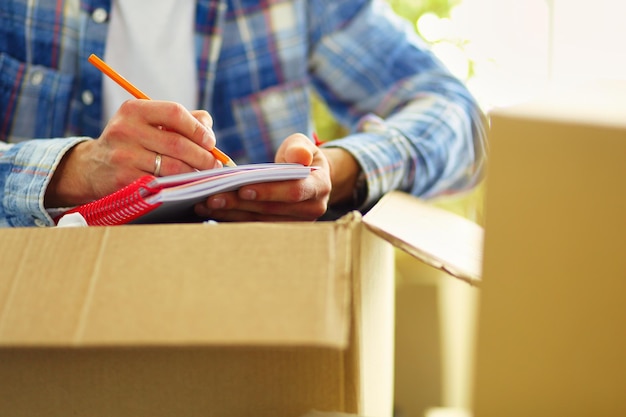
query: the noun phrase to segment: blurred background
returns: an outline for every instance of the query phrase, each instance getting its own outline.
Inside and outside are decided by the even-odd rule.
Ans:
[[[626,37],[626,28],[621,21],[626,9],[624,0],[498,0],[382,0],[387,2],[432,46],[434,53],[442,59],[453,73],[465,81],[486,111],[494,107],[510,105],[528,99],[539,92],[548,82],[598,78],[626,79],[626,57],[622,44]],[[327,138],[339,137],[341,133],[324,112],[324,107],[316,105],[316,118]]]
[[[434,52],[454,74],[465,81],[487,115],[491,109],[528,101],[551,84],[578,80],[626,78],[626,57],[622,44],[626,37],[626,26],[621,22],[626,6],[622,0],[423,0],[386,0],[432,47]],[[470,415],[472,394],[474,331],[479,294],[477,289],[423,265],[398,250],[397,257],[395,401],[397,417],[462,417]],[[470,193],[432,202],[482,224],[482,201],[485,190],[482,184]],[[314,116],[319,134],[326,139],[341,137],[345,131],[329,116],[322,102],[314,98]]]

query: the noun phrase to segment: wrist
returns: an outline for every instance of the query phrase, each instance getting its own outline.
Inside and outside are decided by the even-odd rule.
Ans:
[[[63,156],[53,173],[45,192],[44,201],[45,208],[68,207],[84,203],[89,200],[88,196],[86,181],[84,177],[84,172],[77,168],[78,162],[85,147],[89,147],[92,141],[85,141],[78,144],[67,151]]]
[[[355,209],[361,206],[367,197],[367,179],[365,173],[356,160],[349,152],[341,148],[322,148],[329,162],[332,187],[329,203],[330,207],[339,207],[345,209]]]

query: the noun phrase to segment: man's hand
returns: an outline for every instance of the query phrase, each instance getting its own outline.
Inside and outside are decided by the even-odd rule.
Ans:
[[[141,176],[155,173],[157,154],[161,155],[160,175],[169,175],[213,168],[222,166],[209,151],[214,148],[216,140],[212,128],[212,119],[206,111],[189,112],[181,105],[173,102],[142,100],[129,100],[123,104],[104,129],[100,138],[80,143],[66,154],[55,172],[46,192],[45,201],[46,207],[58,207],[82,204],[96,199],[118,190]]]
[[[308,166],[315,166],[320,168],[311,173],[306,179],[275,182],[245,186],[237,191],[218,194],[209,198],[206,202],[196,205],[196,214],[220,221],[314,221],[326,212],[331,190],[331,181],[330,166],[326,155],[305,136],[301,134],[295,134],[288,137],[281,145],[275,157],[275,163],[298,163]]]

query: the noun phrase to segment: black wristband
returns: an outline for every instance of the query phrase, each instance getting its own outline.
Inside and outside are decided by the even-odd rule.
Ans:
[[[367,178],[364,170],[361,170],[357,178],[355,185],[352,196],[352,207],[356,209],[363,205],[366,199],[368,190],[367,182]]]

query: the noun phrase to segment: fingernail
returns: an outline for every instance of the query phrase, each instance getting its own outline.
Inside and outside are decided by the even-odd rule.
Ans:
[[[245,189],[240,192],[240,198],[242,198],[244,200],[255,200],[257,196],[257,192],[255,190],[251,189]]]
[[[225,207],[226,203],[225,199],[222,197],[216,197],[209,200],[209,207],[212,209],[221,209]]]
[[[206,146],[214,146],[216,140],[214,132],[210,129],[206,127],[204,127],[203,144]]]

